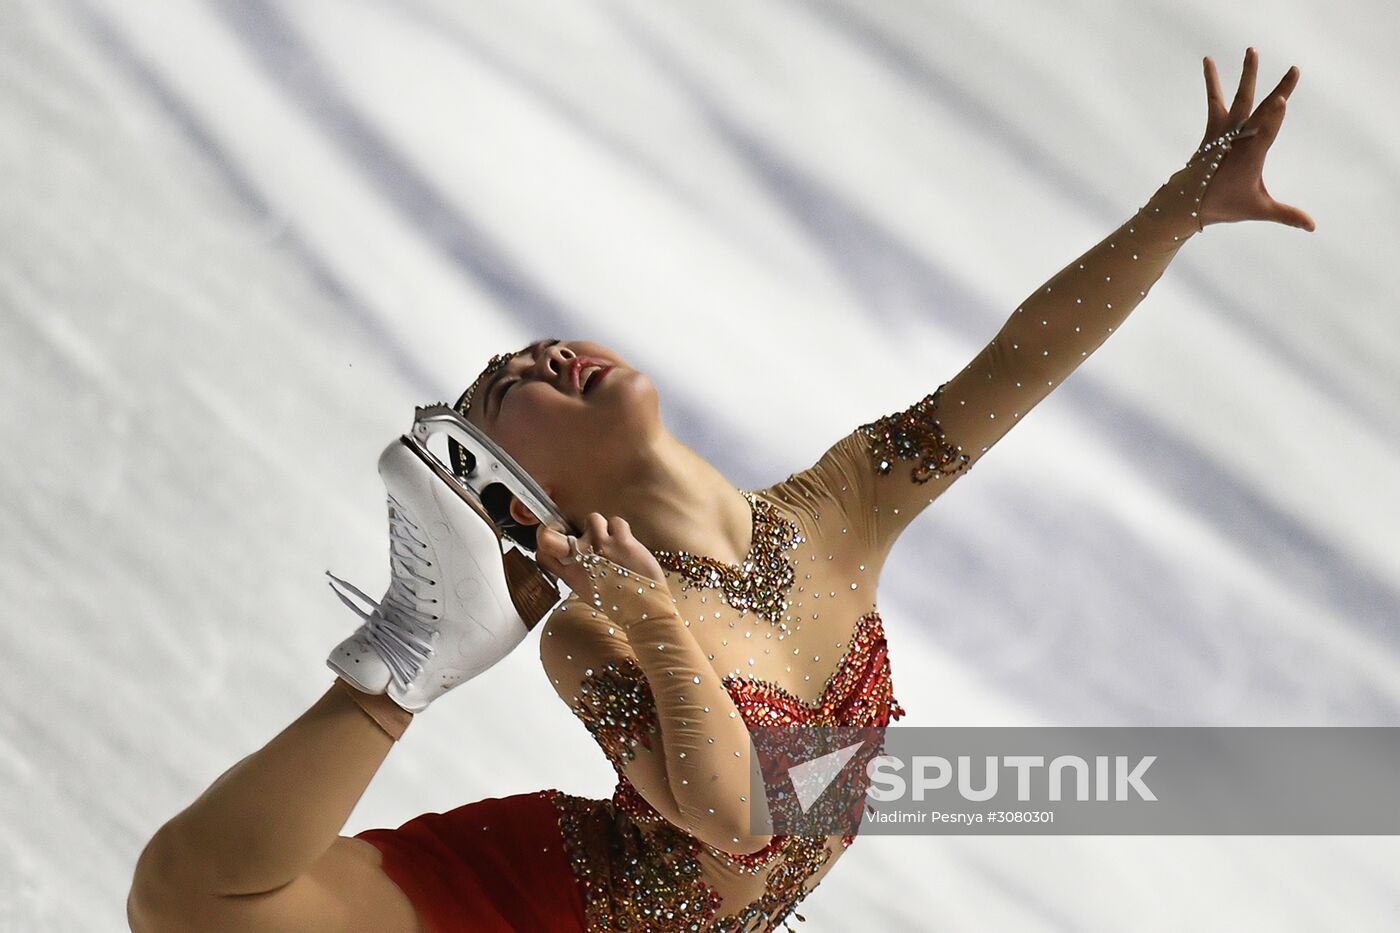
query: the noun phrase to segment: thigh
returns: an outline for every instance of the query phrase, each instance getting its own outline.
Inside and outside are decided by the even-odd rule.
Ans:
[[[217,896],[155,886],[132,892],[128,907],[130,927],[137,933],[159,933],[197,929],[215,929],[229,933],[295,930],[311,933],[341,933],[369,929],[398,933],[426,933],[408,895],[384,872],[379,851],[363,840],[340,836],[303,876],[273,891],[249,895]]]

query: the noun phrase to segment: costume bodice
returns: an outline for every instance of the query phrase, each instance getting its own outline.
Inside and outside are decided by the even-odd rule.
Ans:
[[[595,929],[748,931],[773,929],[814,889],[855,835],[772,834],[756,852],[727,846],[736,829],[693,834],[684,827],[738,801],[746,808],[752,774],[733,748],[744,732],[766,727],[883,727],[906,713],[893,694],[890,658],[881,617],[873,602],[880,567],[871,541],[879,506],[844,500],[845,490],[856,490],[853,470],[877,468],[862,435],[852,435],[834,456],[757,494],[765,525],[790,522],[797,533],[779,533],[791,573],[754,547],[741,567],[782,583],[784,600],[763,602],[767,612],[752,611],[750,581],[667,573],[666,590],[605,578],[600,602],[581,599],[563,614],[572,618],[544,631],[542,657],[556,687],[608,756],[619,776],[611,798],[602,802],[559,794],[561,827]],[[676,790],[692,793],[685,807],[677,807]],[[743,719],[737,738],[730,716]]]
[[[726,688],[749,727],[798,725],[819,726],[846,726],[887,725],[890,719],[901,717],[906,713],[894,697],[887,643],[878,611],[872,610],[859,619],[848,649],[815,701],[806,701],[774,682],[751,676],[730,674],[723,678]]]
[[[894,695],[886,638],[878,611],[873,610],[859,618],[849,647],[816,700],[807,701],[777,683],[753,676],[728,674],[722,680],[748,728],[798,726],[837,727],[883,726],[907,714]],[[642,825],[657,826],[665,820],[620,772],[613,801]],[[787,837],[778,834],[763,850],[750,854],[716,853],[748,868],[765,865],[783,850]],[[850,846],[855,836],[844,836],[843,845]]]

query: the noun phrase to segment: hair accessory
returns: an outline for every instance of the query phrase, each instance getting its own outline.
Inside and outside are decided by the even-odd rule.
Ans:
[[[455,406],[456,410],[466,417],[475,393],[479,386],[492,376],[496,371],[512,358],[513,354],[499,353],[491,357],[486,366],[470,386],[462,395]]]
[[[475,393],[479,387],[512,358],[513,354],[507,353],[499,353],[492,356],[485,367],[454,405],[454,409],[466,418]],[[454,472],[460,476],[469,472],[465,458],[466,452],[462,445],[448,438],[448,448],[451,465]]]

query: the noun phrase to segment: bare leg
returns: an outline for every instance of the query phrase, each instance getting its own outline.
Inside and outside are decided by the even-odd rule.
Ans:
[[[137,867],[138,881],[144,869],[161,873],[163,881],[187,891],[219,895],[251,894],[274,890],[300,877],[336,840],[349,815],[396,742],[339,684],[334,684],[312,707],[257,751],[235,764],[188,806],[159,829]],[[382,717],[407,716],[388,697],[361,695],[365,702],[382,706]]]

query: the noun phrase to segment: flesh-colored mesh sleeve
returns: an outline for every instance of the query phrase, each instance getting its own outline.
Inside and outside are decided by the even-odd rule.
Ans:
[[[734,854],[755,852],[770,841],[769,835],[750,833],[750,778],[758,768],[747,727],[707,657],[686,626],[665,583],[638,575],[594,554],[595,598],[573,593],[548,619],[541,635],[541,662],[557,693],[586,726],[614,766],[655,810],[673,825],[721,851]]]
[[[914,405],[861,426],[835,443],[812,468],[790,477],[783,485],[816,501],[834,499],[878,567],[902,529],[931,502],[972,469],[979,459],[1111,336],[1154,285],[1186,240],[1203,229],[1194,213],[1219,160],[1228,156],[1228,148],[1217,143],[1198,151],[1187,165],[1172,175],[1134,216],[1027,296],[987,346],[964,369]]]

